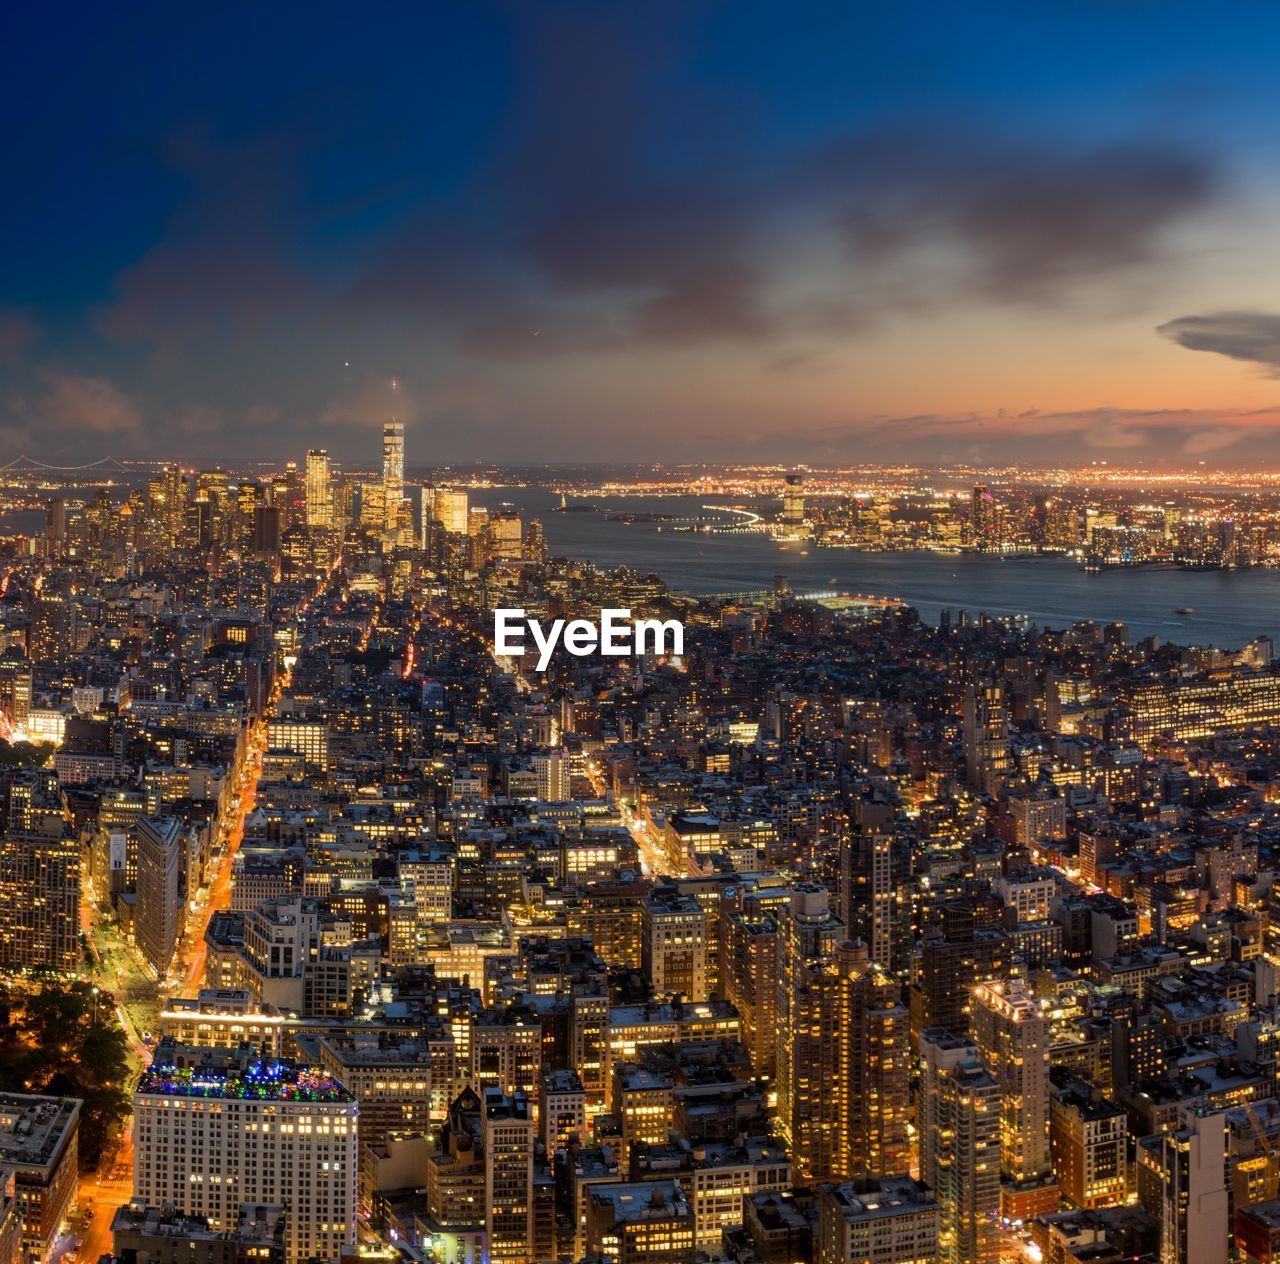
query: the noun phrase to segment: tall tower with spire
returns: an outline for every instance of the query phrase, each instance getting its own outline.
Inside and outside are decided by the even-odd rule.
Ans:
[[[401,503],[404,495],[404,424],[394,418],[383,425],[383,485],[386,532],[393,534],[397,531]]]

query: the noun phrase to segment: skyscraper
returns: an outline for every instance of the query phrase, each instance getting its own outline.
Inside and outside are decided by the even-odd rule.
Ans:
[[[999,1257],[998,1217],[1000,1196],[999,1177],[1000,1124],[999,1089],[994,1079],[984,1068],[972,1043],[937,1027],[921,1032],[920,1045],[922,1079],[919,1100],[921,1178],[935,1191],[939,1205],[939,1259],[946,1264],[993,1264]]]
[[[782,520],[788,526],[797,528],[803,525],[805,517],[804,479],[802,474],[794,473],[786,477],[783,495],[783,509]]]
[[[533,1120],[526,1095],[522,1091],[509,1096],[496,1087],[484,1091],[481,1133],[485,1167],[485,1197],[487,1212],[488,1259],[495,1264],[504,1261],[519,1264],[532,1260],[533,1146]]]
[[[465,535],[468,530],[469,499],[466,491],[443,488],[435,489],[433,500],[433,515],[447,533]]]
[[[1229,1257],[1231,1199],[1227,1176],[1227,1133],[1225,1112],[1194,1107],[1181,1109],[1178,1127],[1161,1135],[1159,1157],[1162,1185],[1160,1260],[1173,1264],[1225,1264]]]
[[[990,682],[983,684],[969,685],[965,690],[962,733],[967,778],[971,786],[986,793],[998,791],[1011,767],[1008,708],[1005,689],[1001,683]]]
[[[394,419],[383,424],[383,486],[385,525],[388,533],[394,533],[397,529],[401,502],[404,494],[404,424]]]
[[[181,823],[176,817],[144,817],[137,822],[138,848],[137,909],[135,938],[143,955],[162,978],[169,968],[182,930],[184,906],[181,894]]]
[[[780,935],[777,1068],[780,1123],[792,1146],[796,1173],[806,1180],[845,1179],[863,1170],[891,1174],[905,1170],[909,1161],[907,1126],[909,1067],[909,1020],[895,980],[871,961],[865,945],[843,941],[843,924],[826,906],[827,892],[821,888],[797,889]]]
[[[1004,1214],[1014,1219],[1030,1219],[1033,1215],[1057,1208],[1057,1191],[1052,1181],[1049,1136],[1049,1077],[1050,1063],[1048,1017],[1041,1006],[1018,981],[982,983],[974,988],[971,1023],[981,1059],[1000,1088],[1000,1132]]]
[[[49,969],[72,972],[81,964],[78,917],[81,869],[79,848],[74,838],[15,832],[11,827],[0,841],[0,969]]]
[[[970,533],[972,542],[977,549],[988,550],[997,546],[997,508],[990,492],[985,485],[977,484],[972,487],[970,503]]]
[[[309,528],[320,530],[330,530],[334,526],[330,462],[327,449],[311,449],[307,451],[306,466],[306,523]]]
[[[22,732],[26,729],[30,712],[33,678],[31,664],[26,658],[6,656],[0,659],[0,714],[12,732]]]
[[[522,555],[523,527],[519,513],[513,505],[505,504],[498,507],[491,516],[489,522],[490,544],[490,556],[496,560],[519,560]]]

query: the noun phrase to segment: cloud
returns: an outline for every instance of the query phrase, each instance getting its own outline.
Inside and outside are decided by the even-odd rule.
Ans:
[[[393,415],[403,419],[418,415],[419,407],[411,392],[402,384],[397,381],[394,391],[390,379],[364,377],[345,390],[322,410],[317,419],[321,426],[356,427],[379,430]]]
[[[259,334],[273,319],[290,322],[317,300],[317,292],[290,258],[290,240],[303,214],[298,196],[295,169],[301,158],[299,138],[277,128],[243,138],[225,139],[203,127],[182,129],[162,139],[163,164],[186,192],[161,237],[142,256],[118,271],[113,299],[97,312],[100,329],[115,341],[156,345],[165,357],[173,357],[196,341],[243,331]]]
[[[33,345],[39,336],[39,327],[29,312],[18,308],[6,308],[0,305],[0,361],[10,364],[16,364],[21,354]]]
[[[927,467],[968,460],[997,464],[1055,464],[1073,467],[1088,463],[1090,453],[1111,454],[1123,462],[1127,453],[1136,466],[1174,466],[1211,452],[1225,451],[1247,440],[1251,460],[1262,450],[1280,456],[1280,406],[1246,410],[1100,408],[1066,411],[1031,409],[1009,412],[876,416],[823,427],[786,429],[758,434],[749,441],[749,455],[757,459],[792,459],[799,450],[815,461],[861,463],[909,459]]]
[[[1222,185],[1214,162],[1196,146],[1142,135],[1092,148],[1050,133],[1029,135],[942,117],[899,127],[850,125],[839,138],[763,145],[753,131],[761,103],[744,85],[692,86],[681,73],[695,23],[673,6],[588,10],[509,7],[513,43],[518,52],[513,100],[482,166],[449,206],[428,199],[380,244],[345,296],[362,316],[392,311],[469,355],[494,361],[728,344],[759,350],[766,361],[864,335],[895,314],[995,303],[1057,308],[1076,302],[1090,285],[1109,298],[1166,264],[1169,229],[1213,202]]]
[[[180,410],[172,419],[170,423],[175,430],[184,435],[197,436],[216,433],[225,427],[225,419],[218,410],[199,404],[189,404]]]
[[[374,40],[410,73],[383,73],[380,59],[344,43],[330,64],[299,57],[261,77],[153,78],[166,59],[149,57],[127,99],[138,111],[127,128],[107,113],[78,112],[110,133],[82,146],[105,159],[102,173],[71,164],[84,189],[47,189],[14,205],[102,208],[92,278],[75,281],[96,321],[49,306],[59,362],[102,377],[97,399],[65,400],[25,366],[26,416],[87,417],[85,437],[112,426],[199,459],[301,448],[319,425],[333,451],[366,454],[391,405],[385,382],[397,371],[420,386],[394,405],[408,421],[435,426],[452,450],[529,452],[545,433],[561,452],[689,448],[700,430],[719,429],[707,452],[726,454],[766,411],[814,420],[832,401],[879,395],[880,365],[857,382],[849,345],[885,333],[887,367],[904,351],[913,357],[911,393],[930,375],[941,331],[894,330],[896,317],[944,312],[950,320],[1008,303],[1040,311],[1131,296],[1131,286],[1168,274],[1170,232],[1213,202],[1222,188],[1217,166],[1197,145],[1110,119],[1111,145],[1086,142],[1087,118],[1056,127],[1042,110],[1010,111],[994,122],[948,114],[945,93],[901,93],[825,96],[806,68],[787,93],[722,28],[721,6],[665,0],[639,5],[497,3],[483,11],[465,56],[445,21],[427,53],[448,63],[424,73],[417,40]],[[1081,446],[1137,446],[1147,427],[1111,416],[1043,432]],[[936,422],[936,433],[985,443],[1006,432],[1030,448],[1031,425],[996,416]],[[0,353],[23,354],[33,335],[0,309]],[[892,127],[900,99],[928,100],[936,116]],[[484,385],[451,402],[441,382],[473,373]],[[652,392],[646,447],[630,438]],[[871,423],[884,454],[898,432]]]
[[[1047,136],[1034,144],[953,126],[893,130],[851,138],[826,150],[812,172],[815,183],[846,189],[841,226],[856,264],[867,267],[898,266],[933,244],[945,257],[929,256],[934,275],[941,261],[954,300],[964,290],[1001,302],[1059,304],[1082,282],[1129,273],[1161,259],[1166,232],[1183,217],[1210,204],[1220,185],[1211,160],[1194,149],[1142,138],[1091,149],[1078,149]]]
[[[1211,314],[1179,317],[1156,327],[1159,334],[1190,350],[1211,352],[1231,358],[1264,366],[1280,375],[1280,315],[1247,311],[1225,311]]]
[[[1250,436],[1250,431],[1243,427],[1222,426],[1218,428],[1207,428],[1192,433],[1182,445],[1182,450],[1189,455],[1201,455],[1231,447]]]
[[[47,387],[39,398],[28,402],[18,401],[15,409],[37,427],[59,432],[86,432],[96,435],[135,436],[143,429],[143,416],[138,404],[103,377],[81,376],[44,371],[41,375]]]

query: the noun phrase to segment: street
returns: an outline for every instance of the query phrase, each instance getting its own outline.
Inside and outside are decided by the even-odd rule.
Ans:
[[[122,1132],[117,1145],[105,1156],[98,1171],[84,1175],[79,1186],[80,1213],[92,1212],[86,1231],[78,1234],[84,1240],[76,1253],[83,1264],[95,1264],[100,1257],[113,1249],[110,1227],[116,1208],[129,1202],[132,1196],[133,1139],[131,1122]]]

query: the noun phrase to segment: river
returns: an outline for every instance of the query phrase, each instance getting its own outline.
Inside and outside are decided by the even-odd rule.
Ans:
[[[671,524],[610,522],[604,512],[554,513],[559,497],[540,489],[511,489],[474,491],[472,503],[492,506],[507,500],[541,521],[551,552],[607,565],[625,564],[644,573],[653,572],[677,590],[708,594],[770,588],[774,575],[785,575],[797,593],[836,590],[900,597],[933,621],[943,609],[1025,616],[1041,626],[1064,627],[1077,620],[1126,623],[1135,637],[1155,635],[1167,641],[1237,648],[1261,633],[1280,640],[1280,569],[1187,571],[1171,567],[1127,568],[1086,575],[1073,560],[1055,557],[1006,559],[976,554],[949,555],[923,551],[878,553],[786,543],[760,533],[691,533],[672,530]],[[679,518],[697,516],[708,497],[612,497],[602,503],[608,512],[659,513]],[[1191,616],[1174,613],[1184,607],[1195,610]]]

